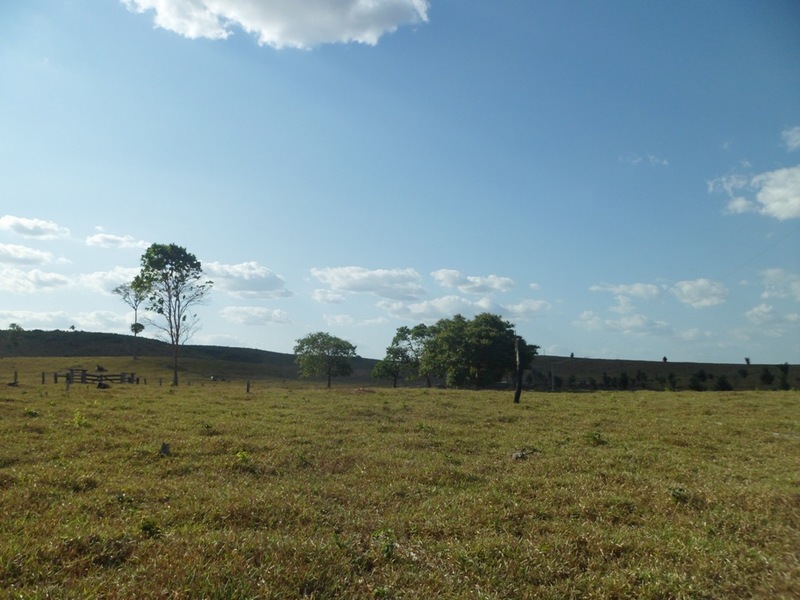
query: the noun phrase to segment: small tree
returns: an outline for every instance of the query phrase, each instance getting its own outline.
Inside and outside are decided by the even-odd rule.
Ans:
[[[147,298],[146,294],[143,290],[143,286],[138,275],[133,282],[122,284],[113,289],[112,293],[119,295],[124,302],[134,310],[134,322],[131,324],[130,329],[135,338],[146,328],[138,320],[138,309],[144,303]],[[134,341],[134,358],[136,358],[136,346]]]
[[[171,346],[173,362],[173,385],[178,386],[178,368],[179,346],[187,341],[197,328],[199,323],[197,315],[192,312],[197,305],[202,303],[213,285],[211,281],[203,281],[201,262],[184,248],[173,244],[152,244],[141,257],[141,271],[131,284],[134,292],[146,298],[147,308],[164,318],[164,323],[148,320],[155,327],[166,335]]]
[[[356,356],[356,347],[349,342],[324,332],[316,332],[297,340],[294,350],[301,377],[325,376],[327,380],[327,388],[331,387],[332,378],[351,375],[353,370],[350,360]]]
[[[372,378],[377,379],[392,379],[392,388],[397,388],[398,379],[410,371],[412,362],[410,357],[404,348],[392,345],[387,348],[385,357],[376,364],[371,374]]]

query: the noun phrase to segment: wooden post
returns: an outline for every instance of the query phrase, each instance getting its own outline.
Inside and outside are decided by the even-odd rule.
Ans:
[[[246,384],[246,393],[249,394],[250,392],[250,381],[248,380]]]
[[[516,388],[514,398],[514,403],[519,403],[522,391],[522,377],[523,367],[521,362],[520,355],[519,345],[520,337],[515,335],[516,372]]]

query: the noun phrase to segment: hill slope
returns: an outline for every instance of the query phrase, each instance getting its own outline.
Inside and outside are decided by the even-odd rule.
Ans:
[[[759,365],[623,360],[537,356],[532,369],[525,377],[526,386],[545,391],[611,389],[677,389],[714,390],[775,389],[800,387],[800,368],[796,365]],[[52,331],[32,330],[18,332],[13,336],[7,331],[0,332],[0,358],[32,358],[147,357],[151,359],[165,359],[171,356],[170,344],[157,340],[117,334],[76,331]],[[270,378],[293,379],[298,378],[294,355],[255,349],[219,346],[186,345],[181,348],[182,365],[194,378],[220,374],[233,378]],[[377,360],[358,357],[354,362],[354,375],[345,380],[353,384],[371,383],[370,374]],[[130,370],[142,371],[142,361]],[[168,368],[168,362],[162,360],[158,368]],[[44,370],[58,370],[62,366],[54,366]]]

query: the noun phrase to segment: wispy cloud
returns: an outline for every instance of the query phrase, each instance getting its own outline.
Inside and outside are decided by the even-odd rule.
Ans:
[[[761,295],[762,299],[777,298],[784,298],[788,297],[792,298],[796,301],[800,302],[800,274],[781,268],[772,268],[761,271],[762,280],[764,287],[764,291]]]
[[[229,306],[224,308],[220,312],[221,316],[226,320],[233,323],[241,325],[258,325],[281,324],[288,324],[292,322],[287,313],[282,310],[250,306]]]
[[[104,233],[97,233],[86,238],[85,242],[87,246],[108,248],[131,249],[146,249],[150,244],[149,242],[138,240],[129,235],[122,236]]]
[[[456,288],[463,293],[476,294],[487,294],[497,292],[505,292],[515,288],[515,283],[512,279],[492,274],[487,276],[469,276],[461,274],[459,271],[450,269],[440,269],[431,273],[432,278],[443,287],[450,288]]]
[[[24,238],[45,239],[67,238],[70,234],[69,229],[62,227],[51,221],[47,221],[35,218],[29,218],[6,215],[0,218],[0,230],[9,231]]]
[[[795,150],[800,149],[800,126],[794,126],[796,127],[789,128],[785,130],[781,134],[787,149],[790,152]]]
[[[372,270],[355,266],[346,267],[318,268],[311,268],[311,275],[319,281],[329,286],[329,292],[317,291],[314,296],[318,299],[327,297],[328,302],[338,294],[353,293],[366,293],[393,300],[412,300],[421,296],[425,292],[420,283],[420,274],[415,270],[410,268],[402,269],[378,269]]]
[[[203,267],[206,275],[214,281],[215,287],[238,297],[249,298],[277,298],[293,296],[293,292],[287,289],[284,278],[254,260],[235,264],[226,264],[218,262],[203,263]]]
[[[255,2],[251,0],[120,0],[131,10],[137,12],[154,11],[154,22],[156,26],[192,39],[200,38],[227,39],[237,27],[257,37],[259,44],[275,47],[309,48],[320,44],[340,42],[356,42],[375,45],[381,36],[403,25],[426,22],[429,5],[427,0],[318,0],[267,2]]]
[[[671,328],[666,322],[654,320],[642,314],[631,314],[615,319],[604,318],[594,311],[584,311],[574,323],[578,327],[590,330],[598,330],[619,333],[626,335],[665,334],[671,333]]]

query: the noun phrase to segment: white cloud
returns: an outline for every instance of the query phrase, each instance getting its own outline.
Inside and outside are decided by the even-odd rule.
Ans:
[[[149,247],[149,242],[138,240],[129,235],[121,236],[103,233],[99,233],[87,237],[85,241],[87,246],[108,248],[131,249],[145,249]]]
[[[71,324],[69,316],[65,311],[37,311],[15,310],[0,310],[0,323],[17,323],[25,329],[34,329],[44,327],[53,327],[53,325],[67,327]]]
[[[330,288],[329,297],[335,297],[335,293],[367,293],[393,300],[412,300],[418,298],[424,291],[420,284],[420,275],[413,269],[382,269],[370,270],[362,267],[350,266],[348,267],[320,268],[311,268],[311,275],[323,283],[327,284]],[[322,292],[315,293],[317,298],[325,297]]]
[[[153,9],[155,25],[192,39],[200,38],[225,39],[238,27],[258,37],[258,44],[276,47],[307,48],[326,43],[355,42],[375,45],[383,34],[394,31],[401,25],[427,22],[428,0],[278,0],[256,2],[252,0],[121,0],[129,9],[141,13]]]
[[[36,269],[25,271],[15,268],[0,268],[0,290],[8,292],[26,294],[44,292],[50,292],[70,286],[73,282],[67,277],[57,273],[47,272]]]
[[[503,306],[503,313],[508,315],[511,318],[523,320],[540,316],[549,310],[551,305],[547,301],[526,299],[516,304],[507,305]]]
[[[781,169],[761,174],[753,178],[751,182],[754,188],[758,189],[755,200],[761,205],[759,213],[773,217],[781,221],[800,217],[800,164],[794,167]]]
[[[795,273],[781,268],[771,268],[761,272],[764,287],[765,289],[761,296],[763,299],[791,297],[800,303],[800,274]]]
[[[721,283],[712,281],[704,278],[693,280],[686,280],[677,282],[671,289],[671,291],[681,303],[687,304],[695,308],[706,308],[724,303],[727,297],[728,291],[726,287]]]
[[[131,282],[139,272],[139,269],[131,267],[116,267],[108,271],[99,271],[80,275],[75,278],[76,284],[93,292],[99,294],[111,294],[113,289],[122,284]]]
[[[663,334],[671,332],[671,330],[668,324],[662,321],[656,321],[650,318],[640,314],[635,314],[627,315],[618,319],[605,319],[593,311],[586,311],[580,314],[578,320],[574,324],[580,327],[590,330],[601,330],[619,333],[626,335]]]
[[[745,314],[749,321],[757,325],[763,325],[774,320],[775,316],[774,310],[772,306],[765,303],[756,306],[746,312]]]
[[[276,298],[293,296],[292,292],[285,287],[286,283],[282,277],[255,261],[250,261],[236,264],[225,264],[217,262],[204,263],[205,274],[213,280],[216,288],[226,291],[235,297],[254,298]]]
[[[788,151],[792,151],[796,150],[800,148],[800,126],[796,126],[785,130],[781,134]]]
[[[661,291],[658,285],[642,283],[634,283],[632,284],[610,284],[592,285],[589,289],[593,292],[607,292],[613,294],[617,303],[611,310],[617,313],[624,314],[628,314],[632,313],[636,310],[631,298],[647,300],[653,299],[659,295]]]
[[[0,218],[0,230],[10,231],[20,236],[28,238],[49,239],[63,238],[69,236],[69,230],[50,221],[6,215]]]
[[[326,289],[315,289],[312,294],[312,298],[319,303],[342,303],[345,299],[345,295]]]
[[[448,269],[441,269],[431,273],[431,275],[441,286],[450,288],[454,287],[463,293],[478,294],[484,294],[496,292],[505,292],[514,288],[515,284],[513,280],[507,277],[502,277],[494,274],[483,277],[473,276],[465,276],[456,270]]]
[[[394,318],[419,322],[432,322],[442,318],[450,318],[456,314],[461,314],[469,317],[485,310],[480,304],[455,295],[449,295],[438,298],[421,302],[410,303],[382,301],[377,305],[386,311]]]
[[[9,264],[28,265],[39,265],[52,262],[53,256],[51,253],[37,250],[24,246],[0,243],[0,262]]]
[[[620,163],[621,162],[632,165],[637,165],[642,164],[646,160],[649,165],[654,166],[668,166],[669,164],[668,160],[655,155],[649,154],[645,157],[636,153],[619,156]]]
[[[594,285],[590,287],[590,291],[610,292],[616,296],[634,297],[644,299],[651,299],[658,296],[660,289],[657,285],[642,283],[636,283],[632,284],[616,284],[612,285],[608,284]]]
[[[273,310],[261,307],[247,306],[230,306],[223,308],[220,313],[225,320],[242,325],[290,324],[291,320],[285,311],[276,309]]]

